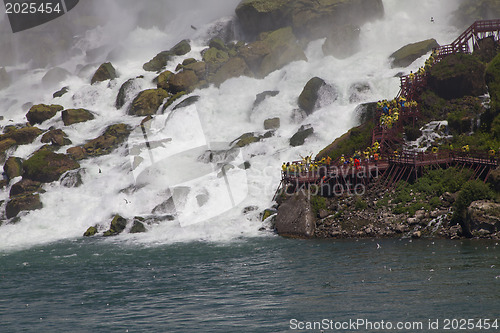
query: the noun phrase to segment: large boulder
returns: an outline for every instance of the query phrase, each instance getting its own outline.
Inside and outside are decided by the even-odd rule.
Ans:
[[[20,181],[12,185],[11,190],[10,188],[9,196],[12,197],[17,196],[23,194],[30,194],[41,191],[42,187],[42,183],[37,181],[35,181],[28,179],[21,179]]]
[[[23,177],[32,180],[47,183],[55,181],[59,179],[61,175],[67,171],[79,168],[79,164],[69,156],[64,154],[59,154],[43,149],[38,151],[27,160],[23,164],[24,173]]]
[[[298,100],[298,104],[301,109],[305,111],[308,116],[314,111],[318,101],[320,89],[326,85],[326,82],[322,79],[318,77],[314,77],[308,81],[304,87],[303,90],[299,96]]]
[[[252,74],[246,63],[242,58],[238,57],[233,57],[228,62],[223,65],[219,69],[212,78],[212,82],[217,86],[219,86],[225,81],[230,78],[244,76],[251,76]]]
[[[31,107],[26,116],[27,120],[31,125],[40,124],[56,115],[56,113],[64,109],[62,105],[51,105],[39,104]]]
[[[429,79],[429,86],[439,97],[450,100],[460,98],[466,96],[479,96],[485,94],[487,90],[485,83],[485,65],[472,55],[462,54],[454,54],[446,57],[438,63],[433,66]]]
[[[289,26],[293,27],[294,32],[301,38],[312,40],[328,36],[329,32],[339,27],[349,24],[360,26],[368,21],[383,17],[384,12],[382,0],[328,0],[314,1],[292,0],[244,0],[236,7],[236,14],[243,31],[251,39],[255,38],[259,33]]]
[[[290,196],[279,206],[275,224],[275,228],[279,235],[287,237],[306,238],[310,238],[314,236],[316,226],[315,217],[310,201],[303,191],[299,191],[299,192]]]
[[[469,226],[470,226],[470,230],[473,235],[481,230],[485,230],[489,233],[495,233],[500,231],[500,204],[492,201],[482,200],[472,202],[467,209],[466,219]]]
[[[416,60],[434,49],[440,46],[435,39],[429,39],[404,46],[389,56],[392,62],[392,68],[399,67],[406,67],[412,64]]]
[[[35,210],[43,208],[40,198],[40,194],[26,194],[11,198],[7,203],[6,208],[6,218],[12,218],[18,215],[22,211],[28,211]]]
[[[15,144],[19,145],[23,145],[32,143],[43,131],[36,127],[29,126],[25,127],[19,128],[14,128],[10,130],[6,133],[0,136],[0,142],[5,140],[10,139],[14,140]]]
[[[183,40],[167,51],[163,51],[158,54],[151,60],[143,65],[143,69],[146,71],[158,72],[166,66],[169,60],[170,60],[175,56],[181,56],[186,54],[190,52],[191,48],[189,40]]]
[[[125,141],[128,137],[131,131],[130,127],[125,124],[116,124],[108,126],[102,135],[90,141],[83,145],[82,150],[79,151],[83,154],[82,158],[89,156],[99,156],[108,154],[116,148]]]
[[[117,78],[116,70],[115,69],[111,63],[107,62],[100,65],[100,66],[97,70],[93,76],[91,80],[91,84],[93,84],[97,82],[100,82]]]
[[[290,145],[294,147],[303,145],[308,137],[314,133],[314,129],[313,128],[309,126],[304,125],[300,127],[300,129],[291,137],[290,141]]]
[[[115,103],[115,107],[118,109],[121,109],[127,101],[127,99],[129,92],[134,89],[133,88],[135,84],[135,78],[132,78],[123,83],[119,90]]]
[[[76,123],[85,122],[91,120],[95,118],[92,112],[89,111],[85,109],[67,109],[62,112],[62,119],[65,126],[68,126]]]
[[[41,142],[44,143],[51,144],[55,146],[62,146],[71,144],[71,140],[69,140],[67,134],[63,131],[60,129],[52,129],[44,134],[41,139]]]
[[[23,172],[23,161],[21,158],[10,156],[7,160],[4,165],[3,170],[4,168],[4,172],[8,179],[12,179],[16,177],[22,176]]]
[[[10,138],[2,139],[0,137],[0,159],[2,159],[2,155],[10,148],[16,145],[16,141]]]
[[[150,115],[154,115],[163,102],[165,98],[169,96],[168,92],[161,88],[159,89],[150,89],[140,92],[131,104],[128,113],[129,115],[144,116]]]
[[[168,88],[170,93],[174,94],[185,91],[186,92],[192,92],[196,87],[199,81],[194,71],[188,71],[183,71],[179,73],[173,75],[169,78],[168,83]]]
[[[260,39],[266,44],[270,51],[267,55],[264,56],[256,74],[259,77],[264,77],[276,70],[280,69],[286,65],[294,61],[307,60],[307,57],[298,43],[296,38],[292,31],[290,27],[284,28],[271,32],[261,34]]]
[[[105,231],[103,235],[103,236],[107,237],[108,236],[112,236],[120,234],[126,228],[127,224],[127,220],[119,215],[115,215],[112,221],[111,222],[109,230]]]
[[[230,59],[228,52],[224,51],[214,47],[212,47],[203,52],[203,56],[202,58],[206,65],[206,71],[209,76],[213,75],[218,69]]]

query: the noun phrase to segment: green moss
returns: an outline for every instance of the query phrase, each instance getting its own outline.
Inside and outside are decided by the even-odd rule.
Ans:
[[[89,227],[86,231],[83,236],[86,237],[90,237],[96,235],[98,231],[96,227],[92,226],[93,227]]]
[[[429,39],[420,42],[409,44],[401,48],[390,56],[393,60],[393,67],[405,67],[410,65],[415,60],[429,52],[434,48],[440,47],[435,39]]]
[[[346,156],[350,156],[357,150],[363,149],[371,145],[372,135],[374,125],[371,121],[362,125],[355,127],[350,130],[345,134],[337,139],[331,144],[318,153],[318,158],[329,156],[334,160],[338,159],[343,154]]]
[[[310,201],[311,206],[313,210],[315,217],[321,209],[326,210],[327,208],[327,200],[325,197],[319,196],[311,196]]]

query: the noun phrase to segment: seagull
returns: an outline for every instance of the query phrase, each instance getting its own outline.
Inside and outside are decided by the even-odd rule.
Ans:
[[[379,243],[377,243],[377,249],[380,249],[381,247]]]

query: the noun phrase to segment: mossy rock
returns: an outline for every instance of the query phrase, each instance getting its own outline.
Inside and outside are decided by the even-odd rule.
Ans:
[[[108,236],[112,236],[120,234],[126,228],[127,224],[127,220],[119,215],[115,215],[110,225],[110,229],[105,232],[104,232],[103,236],[107,237]]]
[[[92,226],[88,228],[83,235],[85,237],[90,237],[96,235],[98,233],[98,229],[94,226]]]
[[[162,108],[162,113],[164,113],[167,108],[171,105],[177,100],[183,96],[187,95],[187,92],[183,91],[182,91],[168,98],[167,102],[166,102]]]
[[[188,59],[184,59],[182,63],[182,66],[188,66],[188,65],[196,63],[198,61],[194,58],[186,58]]]
[[[51,105],[39,104],[37,105],[33,105],[30,109],[26,115],[27,120],[31,125],[40,124],[49,119],[54,117],[58,112],[64,109],[62,105]]]
[[[225,43],[222,39],[218,37],[213,37],[209,42],[209,47],[211,48],[215,48],[222,51],[227,52],[228,52],[228,49]]]
[[[392,68],[399,67],[406,67],[412,64],[416,60],[434,49],[440,46],[435,39],[428,39],[420,42],[409,44],[401,48],[389,56],[392,61]]]
[[[42,136],[41,141],[43,143],[47,143],[51,144],[55,146],[60,146],[69,145],[71,144],[71,140],[69,140],[66,133],[60,129],[54,129],[47,132]]]
[[[314,133],[314,129],[311,127],[305,126],[301,126],[301,127],[298,131],[298,132],[293,135],[290,140],[290,145],[294,147],[303,145],[308,137]]]
[[[67,109],[62,112],[62,119],[65,126],[68,126],[77,123],[84,122],[95,119],[93,113],[85,109]]]
[[[67,149],[66,152],[66,153],[70,156],[75,160],[81,160],[87,157],[87,155],[84,148],[79,146],[77,147],[72,147]]]
[[[41,209],[43,208],[43,204],[41,202],[39,194],[28,194],[14,197],[9,200],[6,206],[6,218],[12,218],[18,215],[22,211],[29,211]]]
[[[11,190],[10,188],[9,196],[12,197],[17,196],[23,194],[29,194],[41,191],[42,189],[42,183],[37,181],[34,181],[29,179],[25,179],[23,178],[18,182],[12,185]]]
[[[6,138],[8,139],[0,139],[0,157],[1,159],[1,155],[5,153],[8,149],[16,145],[16,141],[10,138]]]
[[[0,142],[6,139],[11,139],[15,141],[15,144],[20,145],[29,144],[33,142],[43,131],[36,127],[27,126],[22,128],[16,128],[9,130],[6,134],[0,135]]]
[[[358,126],[351,128],[348,132],[336,139],[329,145],[319,152],[316,157],[318,159],[329,156],[335,161],[343,154],[346,156],[350,156],[357,150],[363,149],[360,147],[366,147],[371,146],[372,142],[373,121],[368,121]]]
[[[192,63],[189,64],[184,66],[184,70],[186,71],[190,70],[194,72],[200,81],[206,78],[206,74],[207,70],[206,67],[207,67],[205,62],[201,61]]]
[[[265,209],[263,213],[262,212],[262,216],[261,220],[264,221],[271,216],[275,214],[277,214],[277,210],[275,209]]]
[[[190,41],[186,39],[185,39],[176,44],[175,46],[170,49],[170,52],[174,55],[178,56],[182,56],[190,52],[191,50]]]
[[[53,94],[53,98],[59,98],[63,96],[64,95],[69,92],[69,87],[64,87],[62,88],[58,91],[54,93]]]
[[[258,142],[260,141],[260,137],[256,136],[255,135],[255,134],[251,132],[249,133],[245,133],[235,140],[232,142],[236,142],[236,146],[240,147],[241,148],[253,143]]]
[[[67,171],[79,168],[79,164],[69,156],[64,154],[59,154],[46,150],[39,150],[27,160],[23,164],[24,173],[23,177],[29,179],[46,183],[52,182],[58,180],[62,174],[63,174]]]
[[[139,93],[132,103],[128,111],[129,115],[141,116],[154,115],[163,102],[165,98],[169,96],[168,92],[163,89],[149,89],[143,91]]]
[[[135,233],[142,233],[146,232],[146,229],[144,225],[144,219],[140,217],[135,217],[133,221],[133,224],[130,230],[130,233],[134,234]]]
[[[239,50],[239,56],[243,58],[249,67],[254,73],[258,73],[260,69],[261,64],[263,60],[267,55],[271,53],[271,49],[269,45],[262,41],[256,41],[241,47]]]
[[[279,93],[279,91],[264,91],[264,92],[257,94],[253,106],[253,108],[255,108],[263,102],[266,98],[271,97],[277,96]]]
[[[23,159],[16,157],[10,156],[5,163],[3,168],[6,175],[8,179],[12,179],[16,177],[22,176],[23,172]]]
[[[203,55],[203,60],[206,64],[206,68],[208,73],[208,75],[213,74],[225,63],[230,59],[229,55],[227,52],[219,50],[219,49],[212,47],[205,51]]]
[[[108,154],[124,142],[128,137],[131,131],[129,126],[125,124],[115,124],[107,127],[102,135],[92,140],[87,143],[82,147],[85,153],[85,156],[100,156]]]
[[[319,98],[319,91],[322,87],[326,85],[326,82],[322,79],[318,77],[314,77],[308,81],[300,95],[298,99],[298,104],[301,109],[305,111],[308,116],[314,111]]]
[[[182,72],[175,74],[169,78],[168,84],[168,88],[170,93],[175,94],[184,91],[188,92],[192,92],[196,87],[199,81],[198,77],[196,75],[193,71],[182,71]]]
[[[175,74],[168,70],[161,73],[160,74],[155,80],[157,85],[157,88],[160,88],[165,90],[168,91],[169,87],[169,82],[170,78]]]
[[[182,108],[192,105],[200,100],[200,96],[194,95],[196,96],[192,96],[188,97],[176,105],[172,110],[176,110]]]
[[[91,84],[93,84],[97,82],[100,82],[117,78],[116,70],[110,62],[108,62],[100,65],[100,66],[97,70],[93,76],[91,80]]]
[[[246,63],[242,58],[238,57],[233,57],[229,61],[220,67],[212,78],[212,82],[217,86],[219,86],[228,79],[236,77],[245,76],[251,76],[252,74]]]
[[[267,130],[276,129],[280,128],[280,118],[278,117],[274,117],[276,118],[270,118],[265,120],[264,123],[264,129]]]
[[[485,65],[472,55],[462,54],[454,54],[446,57],[438,63],[433,66],[429,78],[429,88],[439,96],[448,100],[460,98],[467,96],[479,96],[485,94],[487,91],[484,78],[485,74]]]
[[[267,44],[271,52],[265,56],[262,60],[258,74],[259,77],[264,77],[276,70],[280,69],[286,65],[294,61],[307,60],[305,53],[297,42],[297,39],[293,33],[291,28],[287,27],[271,32],[261,34],[260,39]]]
[[[134,83],[136,79],[132,78],[123,83],[119,90],[115,103],[115,108],[120,109],[123,107],[127,100],[127,94],[130,89],[134,86]]]
[[[175,56],[181,56],[186,54],[190,52],[191,48],[190,44],[188,40],[183,40],[167,51],[163,51],[158,54],[151,60],[143,65],[143,70],[148,71],[157,72],[163,69],[171,59]]]
[[[289,24],[290,22],[290,11],[289,0],[245,0],[240,2],[235,11],[242,29],[249,38],[255,38],[260,32],[275,30]]]

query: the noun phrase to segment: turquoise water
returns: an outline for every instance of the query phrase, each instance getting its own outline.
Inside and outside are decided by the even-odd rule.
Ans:
[[[340,322],[362,318],[373,321],[408,321],[425,323],[423,330],[407,331],[425,331],[429,319],[500,319],[500,246],[490,241],[400,240],[318,241],[291,240],[275,237],[249,238],[222,244],[199,242],[145,247],[115,240],[87,239],[57,243],[21,251],[0,254],[0,332],[290,332],[292,321],[319,321],[326,319]],[[360,332],[372,331],[361,327]]]

